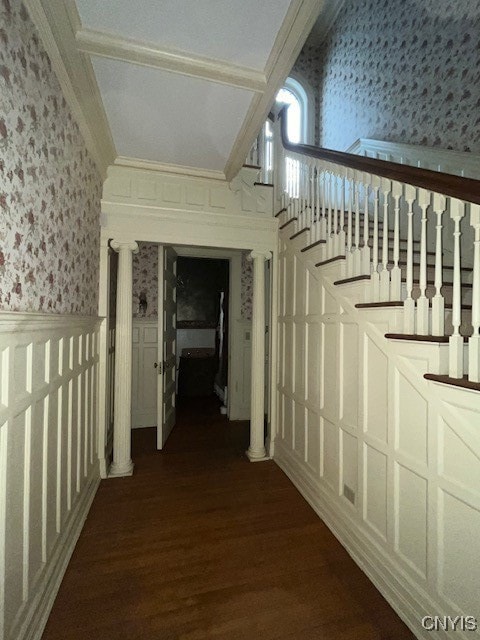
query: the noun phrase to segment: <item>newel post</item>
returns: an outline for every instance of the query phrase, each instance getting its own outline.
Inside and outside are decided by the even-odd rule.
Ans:
[[[110,470],[109,477],[126,476],[133,474],[133,463],[131,459],[131,378],[132,348],[132,292],[133,286],[132,263],[132,254],[138,252],[138,246],[136,242],[123,242],[113,240],[110,244],[111,248],[119,253],[118,268],[116,312],[116,332],[114,421],[113,450],[113,460]]]

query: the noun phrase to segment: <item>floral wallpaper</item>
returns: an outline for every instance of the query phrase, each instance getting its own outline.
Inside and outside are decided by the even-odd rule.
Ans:
[[[325,147],[344,150],[361,137],[480,153],[480,0],[402,0],[346,0],[319,53],[319,59],[310,51],[303,51],[297,63],[305,75],[319,72],[319,108],[320,144]]]
[[[47,55],[24,6],[18,0],[0,0],[0,310],[35,311],[87,315],[97,315],[101,178],[85,147],[84,141],[63,96]]]
[[[138,253],[133,255],[133,317],[157,318],[158,312],[158,244],[143,242],[138,242],[139,249]]]
[[[241,283],[241,317],[245,320],[251,320],[252,318],[253,283],[253,269],[252,262],[248,258],[249,252],[243,252],[242,256]]]
[[[315,125],[314,136],[314,144],[318,145],[320,140],[319,122],[320,104],[320,87],[322,68],[322,52],[320,46],[306,44],[301,51],[292,69],[291,76],[297,79],[306,91],[314,96],[314,102],[313,106],[315,114],[314,121]]]

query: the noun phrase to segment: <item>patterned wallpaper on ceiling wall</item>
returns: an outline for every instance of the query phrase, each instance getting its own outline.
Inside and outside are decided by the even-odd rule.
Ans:
[[[82,137],[62,94],[59,84],[33,25],[24,7],[16,0],[0,0],[0,309],[15,311],[36,311],[85,315],[97,315],[99,248],[99,220],[102,180],[86,149]]]
[[[322,49],[321,106],[321,144],[325,147],[344,150],[361,137],[420,145],[435,146],[463,151],[480,152],[480,0],[403,0],[347,0],[332,28]]]

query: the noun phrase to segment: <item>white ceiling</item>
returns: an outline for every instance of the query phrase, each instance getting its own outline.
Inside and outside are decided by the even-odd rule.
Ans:
[[[116,34],[132,39],[151,43],[166,48],[172,48],[241,65],[263,70],[277,34],[286,15],[291,0],[111,0],[107,2],[100,0],[77,0],[77,7],[84,27]]]
[[[104,58],[94,58],[93,63],[95,73],[118,155],[123,156],[211,170],[223,170],[253,95],[250,91],[187,76]]]
[[[202,170],[232,177],[244,161],[249,147],[263,122],[280,83],[288,73],[317,15],[323,0],[109,0],[76,0],[77,16],[68,20],[73,25],[76,51],[91,61],[100,100],[99,108],[105,112],[113,144],[111,153],[122,163],[141,160]],[[60,0],[52,0],[56,8]]]
[[[241,167],[255,138],[266,118],[277,93],[291,69],[314,23],[326,0],[24,0],[36,25],[66,97],[79,125],[88,147],[103,176],[113,162],[132,166],[154,168],[200,176],[231,180]]]

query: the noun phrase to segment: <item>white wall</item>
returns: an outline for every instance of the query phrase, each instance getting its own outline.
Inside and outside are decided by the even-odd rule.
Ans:
[[[98,320],[93,318],[0,312],[0,637],[8,640],[40,637],[54,598],[99,482],[97,439]]]
[[[383,335],[398,324],[398,312],[392,309],[368,311],[356,309],[350,297],[332,284],[339,276],[336,265],[320,270],[282,241],[279,262],[279,374],[277,390],[278,428],[274,442],[274,457],[333,532],[419,637],[442,638],[447,634],[426,632],[421,627],[422,615],[479,615],[480,573],[477,568],[480,555],[480,449],[478,393],[427,382],[422,375],[440,366],[445,350],[434,345],[388,341]],[[474,636],[459,631],[454,635],[460,638]],[[350,288],[365,286],[355,282]]]

